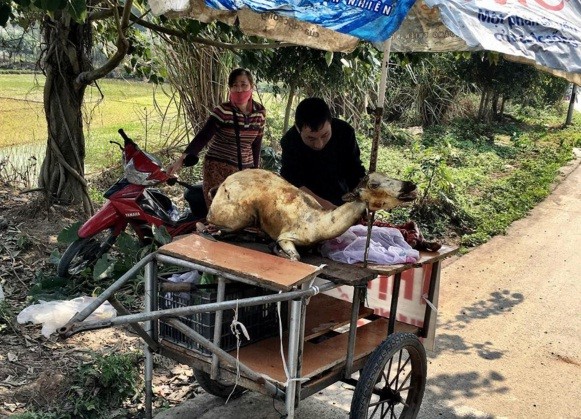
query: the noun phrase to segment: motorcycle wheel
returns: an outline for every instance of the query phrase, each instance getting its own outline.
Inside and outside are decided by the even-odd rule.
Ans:
[[[62,256],[57,267],[57,273],[59,277],[66,278],[76,275],[88,268],[93,266],[97,260],[109,250],[115,241],[117,237],[110,234],[101,236],[99,235],[87,238],[79,238],[70,244]]]

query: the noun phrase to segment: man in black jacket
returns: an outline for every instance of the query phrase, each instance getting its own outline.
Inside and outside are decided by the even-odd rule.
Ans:
[[[328,106],[322,98],[307,98],[300,102],[295,112],[295,124],[283,137],[281,141],[282,151],[282,163],[281,174],[286,180],[313,196],[325,208],[333,208],[343,203],[341,197],[346,193],[354,189],[365,175],[365,170],[360,159],[360,152],[353,127],[346,122],[332,117]]]

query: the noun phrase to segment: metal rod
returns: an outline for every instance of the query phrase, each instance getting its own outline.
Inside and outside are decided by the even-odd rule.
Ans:
[[[153,354],[150,347],[147,343],[144,343],[144,350],[145,364],[144,369],[145,403],[145,415],[146,419],[150,419],[154,416],[152,414],[153,396],[152,384],[153,378]],[[157,271],[157,266],[154,259],[145,266],[144,309],[147,314],[152,311],[156,275]],[[150,339],[153,339],[153,322],[150,320],[145,322],[144,329]]]
[[[150,335],[137,323],[130,323],[129,325],[134,332],[140,336],[151,349],[155,352],[158,350],[159,346],[155,338],[150,337]],[[108,300],[113,307],[114,307],[118,314],[125,315],[132,314],[113,296]]]
[[[376,168],[379,144],[379,139],[381,132],[381,127],[383,116],[386,86],[388,75],[388,67],[391,45],[391,37],[384,44],[383,56],[382,58],[380,82],[378,90],[378,102],[375,111],[374,134],[372,141],[372,146],[370,156],[369,172],[374,172]]]
[[[67,329],[67,326],[73,323],[82,322],[102,304],[107,300],[141,269],[145,265],[155,258],[155,254],[149,254],[130,269],[101,294],[91,303],[80,312],[75,314],[67,324],[58,330],[60,335],[62,330],[64,333]]]
[[[298,376],[298,360],[299,352],[298,350],[300,338],[301,324],[301,313],[302,299],[291,301],[291,314],[289,329],[288,356],[289,381],[287,383],[286,399],[285,401],[287,417],[289,419],[294,419],[295,405],[296,387]]]
[[[392,334],[395,330],[395,326],[399,294],[401,279],[401,273],[394,274],[394,281],[392,289],[392,294],[390,311],[388,325],[388,336]]]
[[[368,217],[367,234],[365,247],[364,254],[363,267],[367,269],[368,257],[369,247],[371,239],[372,229],[374,220],[374,216],[375,212],[373,211],[368,211]]]
[[[429,288],[427,297],[428,301],[433,302],[433,298],[435,294],[437,284],[440,271],[440,261],[435,261],[431,266],[432,271],[431,271]],[[430,305],[426,303],[426,307],[423,325],[418,336],[426,338],[429,327],[432,313],[432,309]]]
[[[233,368],[239,367],[240,371],[244,373],[247,377],[266,390],[267,395],[271,396],[280,400],[284,398],[284,393],[273,384],[241,362],[211,342],[207,339],[190,328],[178,320],[173,318],[165,320],[167,323],[206,349],[217,355],[222,363],[230,366]]]
[[[224,311],[220,310],[215,313],[214,331],[213,342],[216,346],[220,346],[222,333],[222,328],[223,312]],[[225,287],[226,285],[224,277],[218,276],[217,298],[216,302],[223,302],[225,297]],[[217,380],[219,375],[219,360],[216,354],[212,354],[211,373],[211,377],[213,380]]]
[[[141,313],[118,317],[109,320],[93,321],[74,323],[69,322],[67,330],[60,335],[67,337],[84,330],[90,330],[108,327],[149,320],[154,320],[163,317],[175,317],[197,313],[216,312],[214,311],[233,309],[237,307],[246,307],[291,300],[297,298],[309,297],[316,294],[317,290],[313,288],[308,288],[307,290],[293,291],[265,296],[247,298],[236,301],[226,301],[219,303],[214,303],[192,306],[174,308],[154,311],[150,313]],[[318,287],[320,292],[329,290],[338,287],[336,283],[328,282]]]
[[[361,303],[365,298],[365,294],[367,289],[365,285],[354,286],[350,326],[348,340],[347,353],[344,377],[347,379],[350,378],[353,373],[352,369],[353,369],[354,356],[356,339],[357,323],[359,316],[359,310]]]
[[[297,376],[302,378],[302,364],[304,349],[305,323],[307,306],[311,299],[302,299],[303,303],[301,305],[300,321],[299,342],[298,346],[297,369]],[[302,390],[302,383],[299,381],[296,382],[295,401],[295,409],[298,409],[300,401],[302,398],[301,394]],[[309,284],[305,283],[301,285],[302,290],[309,288]]]

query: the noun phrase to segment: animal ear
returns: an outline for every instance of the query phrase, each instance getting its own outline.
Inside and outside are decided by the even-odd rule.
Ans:
[[[367,185],[369,189],[376,189],[380,187],[381,185],[381,183],[377,181],[369,181]]]
[[[347,193],[342,196],[342,200],[345,202],[351,202],[357,200],[358,196],[358,194],[354,192],[351,192]]]
[[[362,188],[366,187],[368,180],[369,182],[369,177],[370,176],[366,175],[360,181],[357,187],[358,188]]]

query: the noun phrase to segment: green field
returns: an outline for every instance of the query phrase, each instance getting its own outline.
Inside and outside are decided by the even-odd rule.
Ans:
[[[99,81],[98,86],[89,86],[86,92],[83,112],[86,144],[86,173],[95,173],[119,160],[119,151],[109,144],[109,140],[119,140],[118,129],[122,128],[146,150],[155,150],[174,143],[176,137],[183,137],[183,128],[189,125],[179,118],[176,106],[166,93],[171,88],[166,85],[163,89],[148,83],[122,80],[104,79]],[[0,161],[8,162],[18,170],[23,170],[32,156],[36,157],[39,166],[45,152],[46,136],[46,123],[43,110],[43,94],[44,76],[28,74],[0,74],[0,157]],[[280,99],[269,94],[261,94],[256,97],[268,108],[268,126],[265,135],[265,144],[279,138],[283,115]]]
[[[119,140],[117,129],[122,128],[145,148],[154,149],[164,145],[169,133],[173,129],[178,113],[173,103],[160,89],[151,84],[131,81],[106,79],[99,81],[98,86],[89,86],[86,92],[83,112],[87,153],[87,172],[96,171],[105,166],[110,165],[112,158],[118,160],[118,152],[107,142],[112,139]],[[42,159],[46,137],[46,123],[43,110],[43,91],[44,77],[40,75],[16,75],[0,74],[0,154],[0,158],[8,156],[15,162],[27,160],[32,154]]]

